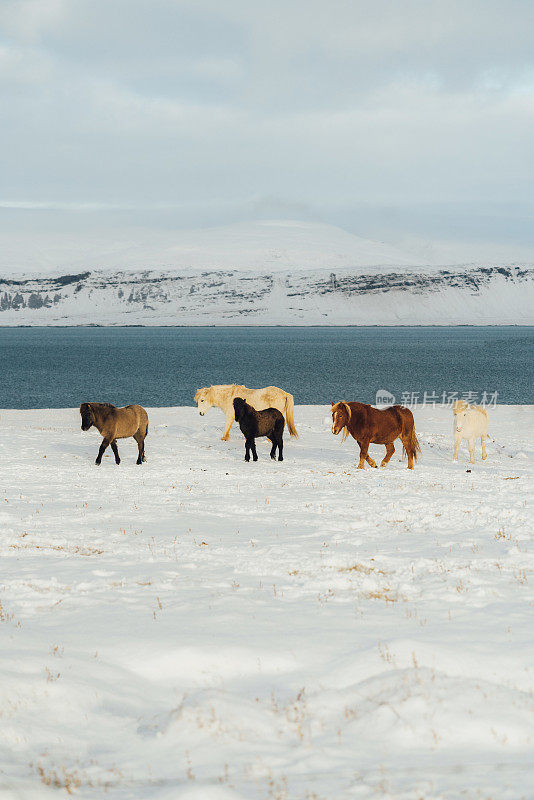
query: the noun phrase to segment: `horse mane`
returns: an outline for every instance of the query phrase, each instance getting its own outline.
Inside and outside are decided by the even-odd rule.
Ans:
[[[464,400],[456,400],[453,405],[453,411],[454,415],[464,410],[468,410],[472,409],[488,417],[487,411],[485,407],[477,405],[472,405],[468,403]]]
[[[348,423],[350,423],[352,412],[348,402],[341,401],[333,405],[332,411],[335,412],[340,406],[344,408],[347,416],[347,424],[343,428],[342,440],[340,441],[343,443],[349,435]]]

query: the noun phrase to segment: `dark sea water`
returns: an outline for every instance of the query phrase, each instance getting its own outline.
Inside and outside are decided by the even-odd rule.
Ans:
[[[418,393],[417,401],[434,392],[440,403],[444,392],[477,393],[471,400],[481,402],[483,392],[498,393],[497,403],[533,404],[533,381],[534,327],[493,327],[409,328],[405,327],[207,328],[138,327],[126,328],[46,328],[0,328],[0,408],[45,408],[74,407],[87,400],[101,401],[121,405],[137,403],[147,406],[193,405],[193,395],[198,387],[219,383],[241,383],[254,388],[274,384],[293,393],[297,404],[318,404],[343,399],[374,403],[377,390],[386,389],[394,395],[397,402],[407,402],[407,394]]]

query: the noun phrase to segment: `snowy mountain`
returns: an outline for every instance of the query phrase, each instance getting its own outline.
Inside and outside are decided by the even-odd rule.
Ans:
[[[361,239],[331,226],[302,223],[256,223],[204,231],[200,242],[199,233],[182,236],[179,243],[151,255],[128,254],[118,249],[95,268],[49,276],[0,277],[0,325],[111,325],[276,324],[297,325],[320,324],[532,324],[534,320],[534,265],[464,264],[442,267],[418,263],[416,258],[384,244]],[[149,263],[159,268],[141,268]]]
[[[103,230],[99,235],[82,230],[74,232],[47,230],[0,230],[0,275],[21,271],[47,273],[52,271],[79,272],[87,270],[90,266],[112,271],[157,268],[178,270],[185,269],[266,269],[273,271],[308,268],[366,267],[370,265],[409,266],[421,262],[420,253],[407,252],[381,242],[361,238],[332,225],[294,221],[258,221],[194,230],[155,230],[148,228],[114,228],[112,232]],[[426,251],[423,263],[434,263],[433,254]]]
[[[153,271],[111,273],[100,271],[61,276],[18,280],[0,280],[0,325],[115,325],[272,324],[300,325],[315,324],[527,324],[534,323],[534,267],[477,267],[465,269],[452,268],[435,271],[394,271],[370,272],[344,269],[330,272],[325,270],[283,272],[222,270],[173,272]]]

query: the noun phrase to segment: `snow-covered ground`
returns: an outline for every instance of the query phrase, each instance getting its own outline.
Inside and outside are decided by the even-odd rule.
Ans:
[[[245,463],[242,436],[234,427],[229,442],[220,442],[224,417],[214,410],[201,419],[194,408],[151,409],[146,465],[137,467],[133,439],[120,444],[122,463],[118,468],[109,452],[99,469],[93,464],[100,440],[96,432],[81,433],[78,410],[2,411],[0,418],[0,521],[3,570],[0,588],[0,798],[12,800],[68,797],[173,800],[335,800],[357,798],[514,800],[534,797],[534,666],[533,625],[534,593],[532,523],[528,513],[534,467],[534,407],[500,407],[490,412],[489,460],[470,466],[464,443],[459,464],[452,462],[452,414],[441,407],[414,413],[424,457],[412,473],[397,452],[386,470],[355,471],[357,447],[330,434],[328,407],[297,407],[295,415],[301,439],[287,442],[284,463],[270,462],[265,444],[258,446],[259,463]]]

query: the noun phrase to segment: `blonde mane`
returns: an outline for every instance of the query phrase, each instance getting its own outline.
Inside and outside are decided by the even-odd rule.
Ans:
[[[465,410],[469,409],[474,410],[488,417],[487,411],[485,407],[477,405],[472,405],[461,399],[455,401],[452,408],[453,410],[453,414],[455,415]]]
[[[341,401],[333,405],[332,412],[334,415],[339,409],[339,407],[343,407],[346,413],[347,417],[347,423],[343,426],[343,430],[341,442],[342,443],[346,440],[349,434],[348,425],[351,419],[351,407],[345,402]]]

